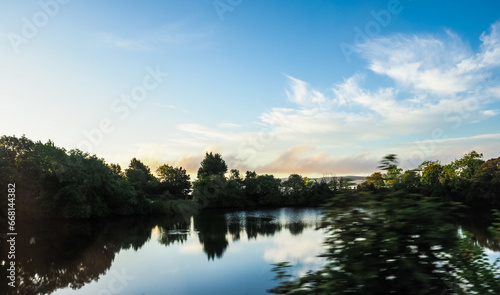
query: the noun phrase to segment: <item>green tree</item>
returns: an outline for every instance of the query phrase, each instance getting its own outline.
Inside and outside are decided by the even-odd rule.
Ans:
[[[303,204],[306,200],[306,184],[304,179],[301,175],[295,174],[291,174],[286,181],[282,183],[283,188],[284,200],[285,204],[292,205],[299,205]]]
[[[147,181],[147,177],[142,169],[126,169],[125,171],[125,175],[127,179],[133,186],[136,190],[143,191],[146,185]]]
[[[125,170],[125,175],[127,179],[134,187],[138,192],[150,198],[157,198],[161,193],[160,187],[158,179],[154,176],[152,174],[149,167],[136,158],[133,158],[130,163],[128,169]]]
[[[140,170],[143,172],[145,177],[146,177],[146,181],[152,180],[154,177],[151,173],[150,168],[148,167],[143,163],[139,160],[135,158],[133,158],[130,163],[128,169],[129,170],[134,170],[132,169]]]
[[[258,193],[258,189],[257,174],[253,171],[246,171],[246,173],[245,178],[243,182],[245,198],[249,200],[255,205],[258,203],[259,196]]]
[[[427,160],[423,162],[418,166],[417,170],[421,171],[428,166],[435,164],[437,164],[441,165],[440,161],[436,160],[435,161]]]
[[[473,177],[480,168],[484,162],[482,159],[483,155],[476,152],[476,151],[472,151],[465,155],[460,159],[454,161],[452,164],[459,177],[466,180],[472,180]]]
[[[410,192],[418,192],[421,186],[421,178],[417,170],[406,170],[401,177],[401,181],[399,187],[398,185],[398,189],[402,189],[407,191]]]
[[[480,169],[484,161],[481,159],[483,155],[476,152],[476,151],[472,151],[461,158],[454,161],[446,167],[443,181],[453,194],[457,200],[469,203],[474,203],[474,199],[478,197],[477,191],[472,186],[474,176]]]
[[[388,187],[392,187],[398,183],[400,182],[400,180],[402,169],[398,168],[397,164],[398,164],[397,154],[387,154],[381,161],[378,167],[379,169],[387,171],[385,175],[383,175],[384,179],[385,186]]]
[[[220,154],[218,153],[214,154],[211,152],[209,153],[207,152],[204,159],[202,161],[199,169],[197,174],[198,178],[203,175],[205,176],[214,175],[218,175],[222,176],[226,173],[228,168],[227,165]]]
[[[441,185],[440,178],[443,171],[443,167],[439,164],[432,164],[425,167],[422,172],[421,182],[423,186],[432,190],[433,189],[438,189]]]
[[[6,177],[0,179],[2,181],[22,183],[17,189],[18,194],[24,197],[16,202],[17,213],[25,220],[42,217],[89,218],[110,216],[155,213],[173,213],[181,207],[166,202],[164,198],[155,199],[158,180],[150,173],[149,168],[136,159],[132,160],[124,178],[120,166],[115,164],[107,165],[104,160],[78,150],[67,151],[57,147],[50,140],[46,143],[33,142],[23,136],[21,138],[2,136],[0,140],[0,174],[5,173]],[[189,207],[189,203],[182,203],[183,207]],[[150,199],[145,199],[146,194]]]
[[[500,157],[498,158],[491,159],[482,164],[480,168],[476,170],[474,175],[472,179],[472,191],[476,191],[476,197],[475,199],[479,200],[482,204],[500,206]]]
[[[309,205],[315,206],[324,204],[330,199],[333,197],[333,193],[328,184],[326,181],[323,180],[319,182],[314,182],[309,186],[308,191],[308,195],[307,200]]]
[[[190,177],[182,167],[178,168],[165,164],[158,168],[156,172],[159,178],[160,186],[174,196],[178,198],[186,198],[191,188]]]
[[[384,156],[379,165],[377,168],[387,171],[393,168],[397,167],[398,162],[397,155],[395,154],[389,154],[385,156]]]
[[[281,180],[276,178],[272,175],[265,174],[267,175],[260,175],[256,178],[257,192],[258,199],[257,202],[260,205],[267,205],[276,206],[281,204],[281,193],[280,188]]]

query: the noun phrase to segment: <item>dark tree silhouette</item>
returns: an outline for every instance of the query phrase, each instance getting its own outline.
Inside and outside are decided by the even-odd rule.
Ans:
[[[199,168],[197,176],[200,177],[204,176],[217,175],[223,176],[227,171],[228,169],[227,165],[219,153],[214,154],[211,152],[209,153],[207,152],[204,159],[202,160],[200,168]]]

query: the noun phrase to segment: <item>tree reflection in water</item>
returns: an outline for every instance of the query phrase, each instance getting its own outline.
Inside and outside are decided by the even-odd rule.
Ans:
[[[50,294],[58,289],[67,288],[78,289],[91,282],[96,281],[109,270],[118,252],[123,249],[131,249],[138,250],[151,239],[151,230],[156,228],[158,242],[166,247],[176,244],[182,244],[192,235],[197,235],[204,252],[209,260],[221,259],[231,243],[244,239],[252,240],[272,236],[287,229],[292,235],[298,235],[306,229],[318,227],[321,223],[319,218],[307,219],[299,213],[294,217],[294,209],[277,209],[265,211],[246,211],[230,212],[206,211],[186,220],[181,217],[127,218],[109,221],[77,222],[46,221],[28,224],[18,224],[16,242],[17,287],[9,290],[10,294]],[[348,255],[339,258],[349,271],[361,274],[367,279],[371,276],[390,277],[395,268],[406,270],[389,282],[392,284],[405,281],[410,273],[432,271],[435,267],[433,258],[440,250],[431,247],[438,243],[444,247],[453,242],[459,227],[474,233],[476,241],[483,246],[498,250],[498,242],[493,240],[486,229],[489,224],[472,219],[460,219],[460,225],[441,219],[429,213],[435,211],[414,203],[393,216],[390,223],[387,218],[376,218],[367,211],[344,211],[345,217],[336,222],[336,231],[330,233],[340,237],[345,241],[350,241],[334,247],[343,247]],[[385,266],[381,269],[377,267],[367,267],[361,260],[375,262],[383,260]],[[4,287],[7,283],[5,269],[3,267],[0,282]],[[424,287],[431,278],[422,278],[420,287]],[[2,253],[8,253],[6,243],[1,243]],[[359,231],[359,235],[354,234],[353,227],[367,230]],[[394,249],[393,253],[384,253],[383,249]],[[417,217],[424,218],[425,222],[415,222]],[[286,211],[287,219],[280,216]],[[380,239],[383,243],[370,242]],[[413,246],[419,247],[416,253]],[[410,266],[416,262],[418,267]],[[418,232],[420,237],[414,236]]]
[[[149,239],[152,222],[140,219],[125,219],[108,222],[55,222],[47,221],[28,224],[17,223],[16,252],[17,287],[9,290],[10,294],[49,294],[60,288],[67,288],[78,289],[92,281],[96,280],[109,269],[118,251],[131,248],[138,250]],[[2,274],[2,285],[6,286],[5,279],[6,275]],[[6,250],[5,243],[2,243],[2,253]]]
[[[325,242],[327,249],[322,255],[328,261],[323,268],[311,272],[296,280],[290,280],[286,270],[290,265],[286,262],[275,264],[276,279],[281,281],[280,285],[268,291],[276,294],[446,294],[458,292],[458,294],[500,294],[500,281],[496,267],[489,264],[483,250],[475,244],[469,236],[460,237],[453,219],[456,211],[454,204],[443,202],[439,199],[401,192],[357,196],[365,201],[357,202],[351,209],[341,209],[333,205],[337,203],[348,203],[351,196],[340,196],[324,215],[327,234]]]
[[[212,214],[208,214],[203,212],[198,215],[194,217],[194,226],[197,231],[198,229],[198,237],[200,242],[203,246],[203,250],[207,255],[209,259],[214,260],[216,256],[217,258],[221,258],[229,243],[226,237],[227,229],[227,221],[224,215]]]
[[[182,243],[186,241],[190,230],[190,223],[186,219],[179,215],[175,216],[162,218],[158,223],[159,233],[158,241],[163,245],[168,246],[174,243]]]

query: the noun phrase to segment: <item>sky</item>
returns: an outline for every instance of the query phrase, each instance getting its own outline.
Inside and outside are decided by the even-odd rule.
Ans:
[[[44,142],[51,140],[68,150],[77,148],[126,168],[131,158],[136,157],[154,169],[163,164],[180,166],[195,174],[206,152],[220,152],[230,169],[249,170],[283,176],[294,173],[312,177],[327,175],[368,175],[377,170],[377,164],[385,154],[397,153],[402,169],[413,169],[425,160],[438,160],[446,164],[473,150],[483,154],[485,159],[500,157],[500,2],[400,0],[378,1],[221,0],[121,1],[70,0],[0,1],[0,135],[26,136]]]

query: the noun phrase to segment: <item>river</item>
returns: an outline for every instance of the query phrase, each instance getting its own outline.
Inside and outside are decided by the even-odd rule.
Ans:
[[[18,268],[18,286],[13,294],[87,294],[98,295],[121,294],[149,295],[160,294],[186,295],[237,294],[267,294],[266,290],[276,286],[275,275],[272,271],[273,263],[288,261],[294,266],[289,270],[296,277],[321,267],[326,262],[317,255],[324,251],[323,244],[325,233],[322,229],[317,229],[321,224],[321,210],[308,208],[282,208],[278,209],[239,211],[206,211],[194,216],[185,216],[146,218],[129,218],[88,222],[40,222],[19,227],[17,264]],[[475,220],[463,220],[463,225],[457,225],[457,230],[465,229],[475,233],[478,243],[490,248],[486,251],[492,260],[500,255],[498,242],[491,240]]]

